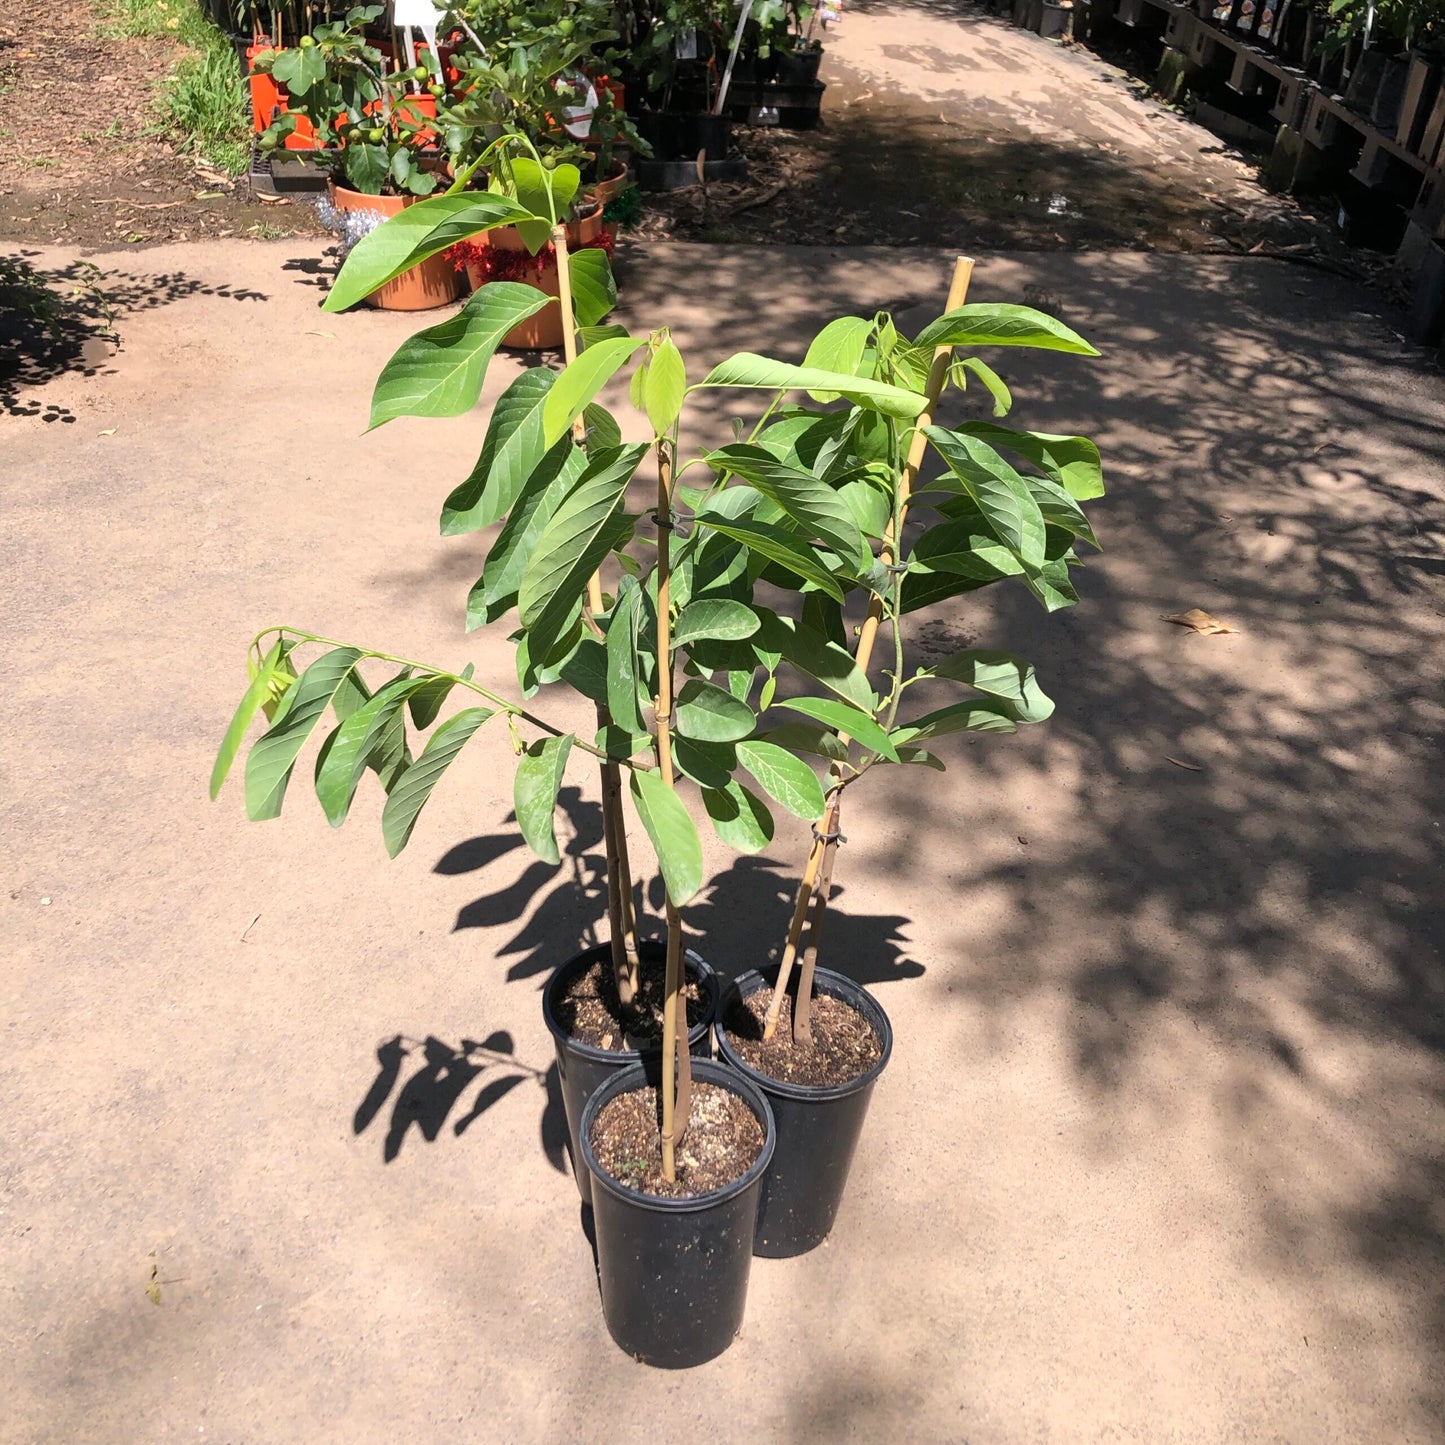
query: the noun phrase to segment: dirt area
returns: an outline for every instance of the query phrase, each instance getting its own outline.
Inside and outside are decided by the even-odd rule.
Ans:
[[[11,242],[65,244],[105,250],[232,235],[269,239],[317,229],[310,208],[255,204],[245,183],[178,153],[172,143],[151,130],[150,85],[166,74],[183,49],[169,40],[107,38],[92,0],[44,0],[38,5],[0,0],[0,239]]]

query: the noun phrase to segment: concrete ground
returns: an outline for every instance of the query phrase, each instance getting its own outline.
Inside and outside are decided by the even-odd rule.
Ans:
[[[60,375],[38,394],[76,419],[5,418],[4,1025],[0,1343],[8,1440],[650,1439],[663,1419],[723,1440],[1425,1440],[1438,1438],[1445,1395],[1445,1002],[1439,881],[1445,548],[1440,377],[1419,372],[1366,298],[1335,279],[1270,262],[1112,256],[983,256],[974,299],[1045,295],[1106,353],[1101,361],[1008,359],[1022,420],[1099,438],[1112,486],[1095,514],[1107,551],[1080,574],[1083,605],[1049,620],[1023,595],[995,589],[919,619],[922,642],[1006,644],[1033,658],[1060,704],[1055,720],[1014,739],[948,741],[949,775],[898,776],[856,799],[832,935],[834,964],[872,984],[899,1035],[833,1241],[807,1259],[756,1263],[745,1332],[719,1361],[680,1377],[631,1364],[607,1340],[562,1138],[537,990],[597,918],[595,787],[574,770],[574,839],[560,874],[528,859],[506,825],[510,791],[492,739],[463,755],[397,863],[384,858],[373,787],[333,834],[299,778],[281,822],[247,825],[234,787],[210,805],[204,783],[257,627],[282,620],[506,679],[501,639],[463,636],[462,605],[482,544],[435,535],[439,499],[471,463],[483,418],[401,422],[361,437],[370,379],[414,321],[398,315],[325,316],[301,250],[215,242],[129,258],[123,350],[98,376]],[[631,255],[623,316],[636,328],[669,322],[694,371],[744,345],[791,355],[834,313],[890,306],[916,325],[944,294],[949,258],[934,252],[772,250],[669,246]],[[775,948],[804,831],[787,825],[761,861],[709,854],[714,879],[688,924],[718,967],[740,972]],[[1198,638],[1161,620],[1197,605],[1238,626],[1238,635]]]

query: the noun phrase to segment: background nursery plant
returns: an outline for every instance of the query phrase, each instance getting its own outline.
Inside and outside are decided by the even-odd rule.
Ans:
[[[277,816],[301,749],[332,713],[315,770],[316,793],[333,824],[342,822],[367,770],[383,784],[382,838],[395,856],[445,769],[486,724],[500,718],[515,759],[516,826],[539,857],[557,863],[554,810],[568,762],[585,752],[601,767],[614,969],[624,1012],[637,980],[637,926],[622,810],[624,790],[656,856],[665,898],[660,1060],[622,1071],[592,1095],[576,1138],[593,1177],[604,1313],[623,1348],[659,1363],[688,1363],[725,1349],[741,1318],[757,1203],[776,1137],[769,1105],[740,1071],[689,1060],[681,911],[705,883],[698,813],[735,850],[755,853],[774,838],[773,806],[818,824],[766,1031],[775,1034],[781,1000],[792,997],[791,1046],[809,1047],[815,965],[844,792],[881,764],[942,767],[924,745],[949,731],[1008,731],[1051,712],[1029,664],[1009,654],[972,649],[909,671],[905,616],[1005,577],[1018,577],[1050,610],[1077,600],[1067,576],[1077,539],[1095,540],[1078,502],[1103,490],[1097,451],[1083,439],[1008,430],[991,421],[933,424],[940,392],[975,378],[1001,415],[1011,398],[994,370],[955,349],[1017,345],[1094,355],[1074,332],[1028,307],[958,304],[910,342],[886,315],[835,320],[815,340],[801,366],[743,351],[689,385],[686,362],[665,329],[640,338],[604,321],[615,298],[604,253],[569,256],[561,219],[580,179],[575,168],[527,161],[515,178],[515,198],[457,193],[417,203],[363,239],[349,257],[326,306],[339,310],[446,247],[510,220],[539,248],[550,236],[558,254],[568,365],[523,371],[497,399],[475,465],[445,500],[441,526],[452,535],[501,524],[467,604],[468,628],[507,622],[516,651],[517,697],[483,685],[468,666],[451,670],[283,625],[265,629],[251,645],[251,680],[218,755],[211,791],[218,790],[257,712],[270,723],[246,760],[246,808],[253,819]],[[372,396],[372,425],[400,416],[459,416],[474,408],[500,338],[552,300],[528,287],[498,281],[481,287],[457,316],[408,340],[385,366]],[[733,442],[681,457],[688,398],[723,388],[758,395],[753,422],[735,422]],[[607,1108],[656,1089],[652,1159],[630,1155],[622,1178],[599,1155]],[[747,1224],[706,1271],[697,1270],[698,1238],[677,1232],[682,1205],[693,1230],[742,1209]],[[598,726],[589,736],[547,717],[540,690],[560,681],[592,705]],[[630,376],[630,396],[649,437],[632,443],[597,398],[610,381]],[[789,996],[788,975],[810,902],[814,918],[801,977]],[[867,675],[880,631],[892,646],[876,685]],[[739,1103],[715,1146],[717,1091]],[[637,509],[628,490],[646,469],[654,502]],[[943,464],[938,479],[916,485],[927,449]],[[481,700],[441,719],[454,689]],[[902,542],[909,513],[930,520],[909,547]],[[652,1241],[645,1268],[635,1263],[639,1237]],[[942,707],[914,701],[943,690]]]

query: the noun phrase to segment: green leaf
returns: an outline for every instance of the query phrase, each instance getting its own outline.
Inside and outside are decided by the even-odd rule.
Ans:
[[[889,494],[875,480],[864,478],[850,481],[838,487],[838,494],[853,516],[855,521],[866,538],[882,539],[892,517],[892,508]]]
[[[569,258],[575,320],[578,326],[590,332],[602,329],[599,324],[616,308],[617,298],[616,285],[606,252],[597,246],[572,252]],[[605,337],[599,335],[588,335],[582,345],[589,347]],[[610,336],[626,335],[625,328],[609,329]]]
[[[217,797],[234,762],[247,730],[269,696],[272,684],[278,674],[278,666],[295,644],[278,639],[266,656],[243,696],[226,730],[212,770],[209,792],[212,800]]]
[[[986,422],[963,423],[956,431],[974,436],[998,448],[1004,447],[1021,455],[1066,489],[1076,501],[1085,501],[1104,495],[1105,488],[1100,454],[1096,445],[1086,437],[1015,431]]]
[[[811,697],[799,697],[778,702],[774,706],[800,713],[821,722],[857,742],[863,747],[892,761],[897,762],[896,752],[886,733],[871,716],[848,704],[837,700]]]
[[[1052,480],[1027,475],[1024,479],[1039,508],[1045,523],[1062,529],[1073,536],[1082,538],[1096,548],[1100,547],[1091,526],[1082,509],[1065,488]]]
[[[248,756],[245,775],[245,795],[248,816],[255,821],[279,816],[290,776],[298,755],[330,704],[339,686],[360,659],[361,653],[355,648],[337,648],[313,661],[285,696],[270,729],[256,743]]]
[[[373,391],[369,430],[399,416],[451,417],[470,410],[479,398],[487,367],[499,344],[518,323],[550,304],[553,299],[532,286],[511,282],[492,282],[473,294],[456,315],[407,339],[386,364]]]
[[[642,734],[644,727],[638,703],[638,676],[636,650],[641,606],[644,594],[641,588],[633,584],[621,590],[607,628],[606,649],[606,696],[609,713],[617,726],[632,734]]]
[[[1078,603],[1079,599],[1070,579],[1067,561],[1061,558],[1048,561],[1036,572],[1025,572],[1023,581],[1050,613]]]
[[[820,540],[840,554],[855,572],[871,561],[871,552],[851,509],[834,488],[809,472],[785,464],[761,447],[740,442],[724,447],[705,456],[706,464],[720,472],[731,472],[741,477],[778,506],[801,527],[807,536]]]
[[[664,338],[653,352],[644,376],[643,393],[643,407],[655,434],[660,437],[669,435],[681,412],[686,390],[685,364],[679,350],[670,338]]]
[[[871,713],[876,706],[876,699],[872,688],[847,649],[829,640],[813,629],[764,609],[759,609],[760,628],[757,642],[770,651],[776,653],[792,665],[859,709]]]
[[[532,743],[518,762],[514,783],[514,804],[517,822],[525,840],[542,861],[555,865],[561,861],[555,834],[555,809],[567,759],[574,740],[572,734],[561,737],[551,737]]]
[[[560,668],[560,676],[569,686],[594,703],[605,706],[607,699],[607,678],[606,655],[603,644],[591,636],[584,636],[576,649]]]
[[[1009,653],[995,650],[966,649],[924,670],[922,676],[959,682],[1014,704],[1013,711],[1020,721],[1031,722],[1042,721],[1053,713],[1054,705],[1038,685],[1034,666],[1023,659]]]
[[[528,217],[530,213],[511,198],[475,192],[435,197],[407,207],[361,239],[347,257],[321,309],[336,313],[357,304],[385,283],[446,248],[481,232]]]
[[[785,390],[797,389],[832,392],[847,398],[856,405],[894,417],[909,419],[917,416],[926,406],[926,398],[919,394],[867,378],[861,378],[811,367],[791,365],[752,353],[742,352],[727,359],[712,370],[701,384],[705,387],[737,387]]]
[[[389,153],[384,145],[354,143],[347,146],[343,152],[344,169],[349,187],[357,192],[368,195],[380,195],[389,177]]]
[[[960,731],[1012,733],[1016,731],[1016,717],[1009,704],[999,701],[978,700],[956,704],[929,713],[894,730],[890,737],[899,745]]]
[[[699,639],[714,639],[726,641],[747,639],[757,632],[760,624],[758,614],[745,604],[736,600],[704,598],[690,602],[680,613],[674,625],[672,638],[674,646],[685,646]]]
[[[843,588],[813,551],[797,539],[795,535],[779,527],[746,518],[725,519],[712,505],[696,514],[695,521],[742,544],[751,552],[789,570],[841,602],[844,597]]]
[[[318,762],[315,779],[315,792],[332,827],[339,827],[345,820],[368,761],[401,710],[407,698],[432,680],[403,674],[384,686],[370,699],[348,716],[329,739]]]
[[[588,451],[597,451],[622,445],[622,434],[619,424],[609,411],[599,404],[593,403],[584,408],[585,442]]]
[[[455,684],[453,678],[435,676],[421,681],[418,687],[407,695],[407,702],[414,725],[419,729],[427,729],[435,720]],[[461,674],[462,680],[469,680],[475,668],[469,662]]]
[[[774,836],[775,826],[770,812],[760,799],[734,778],[725,789],[702,789],[702,799],[717,836],[736,851],[746,854],[755,854],[767,846]]]
[[[647,342],[641,338],[620,338],[602,342],[581,353],[557,378],[544,404],[543,413],[544,436],[549,447],[567,433],[573,421],[596,396],[607,382]]]
[[[807,368],[853,376],[857,375],[874,330],[874,322],[859,317],[845,316],[830,322],[811,342],[802,365]],[[838,399],[839,392],[826,390],[809,390],[812,400],[825,404]]]
[[[687,681],[678,694],[674,708],[677,730],[685,736],[702,742],[733,742],[749,736],[754,730],[756,719],[751,709],[729,692],[701,679],[694,678]]]
[[[683,774],[705,788],[726,788],[738,763],[737,751],[732,744],[699,742],[676,733],[672,739],[674,761]]]
[[[273,77],[299,98],[304,97],[311,88],[326,79],[326,58],[319,46],[297,46],[279,51],[276,55],[272,68]]]
[[[468,597],[467,630],[497,619],[516,603],[518,588],[544,528],[555,513],[561,501],[582,475],[588,460],[568,436],[547,453],[542,462],[527,479],[487,557],[482,576]]]
[[[493,714],[492,710],[476,707],[463,710],[443,722],[430,737],[421,755],[395,783],[383,809],[382,822],[383,837],[389,856],[396,857],[409,840],[418,815],[442,774],[471,737]]]
[[[654,848],[670,901],[676,908],[685,905],[701,888],[703,877],[701,841],[691,817],[682,801],[657,773],[632,770],[630,785],[639,816]]]
[[[994,403],[993,416],[998,417],[1006,415],[1012,406],[1012,396],[1010,390],[996,372],[979,358],[969,357],[963,359],[960,364],[965,369],[974,373],[989,391]]]
[[[917,347],[998,345],[1020,346],[1094,356],[1100,355],[1088,342],[1060,322],[1042,312],[1025,306],[993,303],[966,304],[946,314],[924,328],[915,341]]]
[[[942,772],[946,771],[946,765],[938,758],[924,749],[918,747],[898,746],[900,761],[905,765],[909,764],[925,766],[935,771]]]
[[[483,528],[508,514],[527,481],[548,453],[543,434],[542,406],[557,377],[550,369],[539,367],[525,371],[506,387],[493,408],[479,457],[469,476],[446,498],[441,517],[442,535],[458,535]]]
[[[549,171],[529,157],[512,157],[508,163],[511,185],[519,203],[538,220],[519,222],[517,228],[530,253],[534,255],[550,240],[552,228],[565,219],[580,183],[580,171],[571,164],[559,164]]]
[[[848,758],[848,750],[835,733],[825,727],[801,723],[785,723],[772,728],[759,735],[761,740],[770,742],[794,752],[807,752],[831,761],[846,762]]]
[[[1014,551],[1026,568],[1038,568],[1044,561],[1045,523],[1026,480],[991,447],[976,438],[929,425],[924,432],[974,504],[997,539]]]
[[[565,619],[574,611],[590,577],[610,551],[630,534],[633,522],[621,509],[628,483],[649,448],[644,442],[596,453],[543,529],[518,588],[518,610],[523,627],[548,644],[560,634]]]
[[[737,743],[737,757],[768,795],[795,815],[807,821],[814,821],[822,815],[826,804],[823,788],[812,768],[774,742],[752,739]]]
[[[610,725],[599,730],[595,736],[595,745],[610,757],[619,761],[626,761],[642,751],[650,751],[652,740],[650,733],[630,733],[624,729]]]

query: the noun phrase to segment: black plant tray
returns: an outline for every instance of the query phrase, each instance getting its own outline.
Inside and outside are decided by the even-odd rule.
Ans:
[[[639,159],[637,163],[638,186],[641,190],[656,192],[682,189],[699,184],[696,161],[692,160],[663,161]],[[746,164],[740,155],[733,155],[721,160],[709,160],[704,163],[705,178],[709,184],[723,182],[741,182],[747,179]]]
[[[326,192],[329,174],[324,165],[318,163],[315,152],[274,151],[268,154],[253,148],[248,175],[248,182],[253,195],[321,194]]]
[[[728,93],[728,112],[733,119],[756,125],[756,112],[764,107],[777,110],[778,124],[784,128],[801,130],[816,128],[820,120],[822,97],[827,87],[824,82],[814,82],[810,85],[790,86],[770,82],[758,84],[733,84]]]

